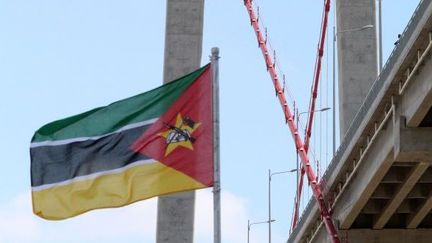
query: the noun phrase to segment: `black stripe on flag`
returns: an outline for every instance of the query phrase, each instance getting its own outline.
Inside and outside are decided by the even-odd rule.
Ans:
[[[63,145],[34,147],[30,149],[31,159],[31,182],[33,187],[60,182],[78,177],[111,170],[121,168],[136,161],[150,159],[144,155],[131,150],[131,146],[143,133],[152,124],[144,126],[131,129],[116,133],[94,140],[90,140],[79,142],[75,142]]]

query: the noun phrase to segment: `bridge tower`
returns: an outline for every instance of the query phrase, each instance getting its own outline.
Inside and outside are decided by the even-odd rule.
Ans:
[[[184,75],[200,67],[202,48],[203,24],[204,8],[204,0],[167,0],[166,30],[165,43],[164,70],[164,82],[168,82]],[[158,202],[157,231],[157,243],[193,243],[194,221],[194,212],[195,196],[194,192],[185,192],[159,197]]]
[[[340,126],[340,135],[341,141],[358,110],[377,76],[377,42],[376,33],[375,0],[336,0],[337,28],[336,36],[338,45],[339,108]],[[374,28],[364,28],[372,25]]]

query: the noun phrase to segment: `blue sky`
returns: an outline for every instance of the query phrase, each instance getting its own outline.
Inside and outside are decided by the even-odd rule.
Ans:
[[[145,242],[153,242],[155,233],[156,200],[147,200],[119,209],[97,210],[72,219],[58,222],[45,221],[31,214],[29,143],[34,131],[48,122],[82,112],[153,88],[161,84],[162,78],[166,1],[38,0],[0,0],[0,88],[3,92],[0,98],[0,123],[2,166],[0,173],[0,242]],[[280,171],[295,168],[295,152],[291,136],[285,124],[245,9],[241,0],[207,0],[205,7],[205,20],[202,65],[207,63],[211,47],[218,46],[221,50],[220,71],[221,149],[223,200],[223,242],[246,242],[247,220],[256,221],[267,220],[267,170]],[[302,112],[307,110],[323,1],[256,1],[260,6],[261,17],[268,29],[271,44],[277,51],[278,60],[286,76],[287,84]],[[273,179],[273,234],[274,242],[282,242],[287,239],[295,189],[295,174],[281,174]],[[390,53],[398,33],[402,32],[419,1],[393,0],[383,2],[383,27],[384,61]],[[331,155],[331,111],[317,117],[313,142],[315,155],[324,166]],[[198,193],[195,242],[211,242],[212,230],[210,190],[202,190]],[[331,106],[331,56],[325,56],[318,107]],[[266,225],[253,225],[250,242],[264,242],[267,234]],[[331,54],[331,41],[326,51]]]

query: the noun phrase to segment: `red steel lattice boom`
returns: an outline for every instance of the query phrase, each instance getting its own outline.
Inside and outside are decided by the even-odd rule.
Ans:
[[[324,197],[310,162],[305,145],[302,141],[295,123],[293,114],[290,109],[285,97],[274,63],[268,49],[266,40],[260,28],[257,16],[255,13],[251,0],[244,0],[244,3],[249,15],[252,26],[254,30],[267,67],[269,73],[276,91],[277,96],[284,114],[285,119],[293,138],[301,160],[303,168],[307,177],[320,210],[323,221],[333,243],[340,243],[336,228],[332,220],[330,212],[324,199]],[[313,92],[317,92],[317,84],[319,79],[319,75],[315,80],[313,86]],[[316,65],[315,72],[319,71],[320,67],[321,57],[319,57]],[[326,14],[330,7],[330,0],[325,0]],[[320,43],[325,41],[325,31],[322,30],[324,36],[320,38]],[[319,54],[322,55],[323,49],[319,49]],[[325,21],[325,25],[327,25],[327,17],[324,17]],[[315,98],[311,97],[313,106]],[[313,116],[308,119],[313,119]]]
[[[308,118],[305,133],[304,140],[305,138],[304,147],[307,154],[309,150],[310,137],[312,133],[313,121],[315,110],[315,106],[316,100],[318,93],[318,86],[321,74],[322,60],[324,53],[325,40],[327,31],[328,21],[328,16],[330,9],[331,4],[329,0],[324,0],[324,9],[322,17],[320,38],[319,40],[316,58],[314,73],[311,90],[311,95],[308,113]],[[298,187],[294,209],[293,221],[292,226],[292,230],[296,225],[298,220],[300,200],[302,192],[303,183],[303,179],[305,172],[303,165],[301,168],[300,179]],[[317,164],[317,169],[319,168]]]

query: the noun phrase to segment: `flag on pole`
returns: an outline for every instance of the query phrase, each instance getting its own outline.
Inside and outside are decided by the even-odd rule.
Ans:
[[[148,92],[126,99],[74,116],[50,123],[37,130],[32,139],[30,148],[31,160],[31,177],[33,210],[36,215],[46,219],[57,220],[72,217],[93,209],[123,206],[137,201],[171,193],[191,190],[213,186],[213,148],[212,75],[209,64],[190,74]]]

